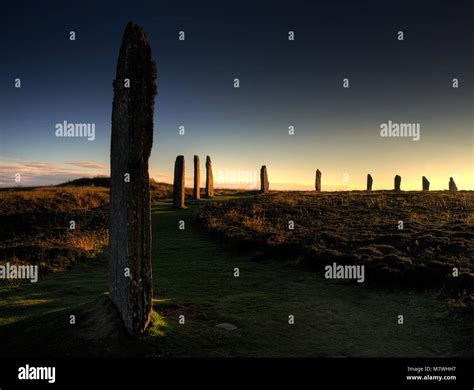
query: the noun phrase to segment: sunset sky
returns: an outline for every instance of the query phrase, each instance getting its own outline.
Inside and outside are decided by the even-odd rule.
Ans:
[[[112,97],[116,63],[124,29],[128,21],[133,21],[145,29],[158,67],[158,94],[156,99],[154,144],[150,161],[150,175],[156,180],[171,183],[175,157],[185,155],[187,182],[191,186],[193,154],[200,155],[202,174],[206,155],[211,155],[217,187],[249,187],[248,183],[230,183],[233,173],[257,178],[260,165],[267,165],[271,189],[313,189],[315,169],[322,170],[323,190],[364,189],[367,172],[374,177],[374,189],[392,189],[395,174],[402,175],[402,189],[420,190],[422,174],[430,180],[432,189],[447,189],[450,176],[454,177],[459,189],[474,189],[473,94],[473,44],[474,30],[472,1],[375,1],[371,2],[333,1],[325,6],[306,1],[265,2],[245,1],[199,1],[29,2],[5,1],[1,28],[0,95],[0,187],[15,186],[15,173],[21,173],[21,185],[55,184],[80,177],[109,174]],[[65,121],[76,123],[95,123],[95,140],[55,137],[55,124]],[[420,123],[420,141],[409,138],[384,138],[380,136],[380,125],[389,121],[400,123]],[[289,30],[295,31],[295,41],[288,41]],[[178,40],[178,31],[185,31],[185,41]],[[452,88],[453,77],[459,79],[459,88]],[[349,78],[350,88],[343,88],[343,78]],[[185,136],[177,134],[180,125],[185,126]],[[76,32],[76,41],[69,40],[69,31]],[[398,31],[404,31],[404,41],[398,41]],[[240,79],[240,88],[234,88],[233,79]],[[294,126],[295,135],[288,135],[288,126]],[[16,78],[21,78],[21,88],[15,88]]]

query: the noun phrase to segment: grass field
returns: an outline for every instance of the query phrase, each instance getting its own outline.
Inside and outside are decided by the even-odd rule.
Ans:
[[[261,195],[255,199],[238,202],[222,202],[205,205],[196,215],[200,223],[217,236],[235,242],[241,246],[260,248],[271,259],[281,258],[317,270],[334,262],[341,264],[362,264],[366,267],[367,283],[384,286],[403,285],[422,290],[446,288],[456,293],[474,292],[474,268],[472,262],[474,255],[474,192],[469,191],[453,193],[445,191],[429,192],[360,191],[356,192],[317,193],[313,192],[277,192]],[[453,268],[457,268],[459,274],[453,277]]]
[[[413,292],[407,289],[397,290],[373,289],[324,280],[319,273],[303,271],[287,264],[266,259],[257,261],[261,254],[252,250],[241,252],[210,235],[199,225],[193,222],[196,205],[183,210],[172,209],[169,201],[161,200],[153,206],[153,260],[155,311],[153,324],[143,341],[132,340],[125,335],[111,308],[96,298],[106,291],[107,256],[103,254],[64,272],[44,274],[36,285],[28,283],[17,284],[0,282],[0,334],[2,356],[46,355],[67,356],[204,356],[212,357],[247,356],[299,357],[304,356],[336,357],[349,356],[411,356],[424,357],[473,356],[473,319],[450,306],[445,298],[435,293]],[[215,327],[223,322],[236,325],[237,330],[227,330]],[[186,230],[178,230],[179,220],[186,221]],[[404,325],[398,325],[396,317],[404,315]],[[70,325],[70,314],[76,315],[76,325]],[[288,324],[289,314],[295,317],[295,325]],[[234,278],[234,268],[239,268],[240,278]],[[179,315],[185,315],[185,324],[179,324]],[[235,197],[235,203],[245,201]]]
[[[61,271],[78,263],[94,258],[108,241],[108,192],[107,188],[83,187],[79,188],[65,187],[51,187],[8,191],[0,191],[0,213],[2,220],[0,227],[0,242],[1,250],[0,261],[5,261],[21,264],[25,263],[38,265],[42,271],[55,272]]]
[[[42,272],[59,272],[78,264],[93,259],[108,242],[109,214],[109,179],[105,177],[79,179],[57,186],[30,188],[20,187],[0,190],[0,215],[2,219],[0,226],[0,262],[8,262],[16,264],[37,264]],[[150,181],[151,203],[172,197],[172,185]],[[226,199],[237,191],[217,190],[216,193]],[[193,192],[187,188],[186,195],[189,201]]]

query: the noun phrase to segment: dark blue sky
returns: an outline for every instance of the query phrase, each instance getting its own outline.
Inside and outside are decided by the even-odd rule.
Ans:
[[[263,2],[251,1],[119,1],[109,2],[5,1],[1,28],[0,99],[1,185],[8,185],[16,170],[21,171],[27,183],[51,183],[87,174],[108,173],[112,87],[119,48],[126,23],[131,20],[143,27],[148,37],[158,69],[158,92],[155,111],[155,135],[150,174],[159,180],[169,181],[176,155],[185,154],[189,174],[193,154],[211,155],[217,170],[251,171],[264,164],[268,165],[270,181],[284,188],[301,188],[313,182],[313,171],[319,167],[330,185],[359,188],[367,171],[375,172],[375,185],[391,182],[397,172],[416,188],[422,174],[433,175],[434,187],[446,188],[448,176],[456,176],[463,188],[473,188],[473,2],[455,1],[375,1],[371,2],[337,1],[320,4],[308,1]],[[380,139],[379,124],[389,120],[421,123],[421,141]],[[56,138],[54,124],[64,121],[96,123],[96,141]],[[450,88],[453,77],[460,79],[460,89]],[[288,30],[295,30],[295,42],[287,41]],[[341,88],[344,77],[350,78],[350,89]],[[233,89],[234,76],[240,79],[241,89]],[[186,32],[185,42],[177,40],[180,29]],[[17,76],[22,80],[22,89],[13,88]],[[186,127],[186,136],[177,135],[180,124]],[[296,135],[289,137],[287,127],[295,125]],[[76,42],[67,38],[70,30],[76,31]],[[406,35],[403,42],[396,40],[399,29]],[[345,172],[352,179],[342,182]]]

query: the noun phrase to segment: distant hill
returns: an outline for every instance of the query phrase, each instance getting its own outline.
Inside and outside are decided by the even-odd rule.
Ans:
[[[100,176],[99,177],[87,178],[80,178],[56,185],[56,187],[83,187],[88,186],[99,187],[103,187],[110,188],[110,177]],[[150,179],[150,187],[151,191],[157,191],[161,192],[166,191],[166,192],[171,191],[173,187],[172,184],[157,182],[153,179]]]
[[[65,182],[57,185],[37,186],[25,187],[21,186],[0,188],[0,192],[10,192],[14,193],[27,192],[42,190],[58,191],[62,189],[75,189],[83,191],[81,192],[97,189],[97,190],[110,188],[110,177],[101,176],[89,178],[85,177]],[[156,182],[154,179],[150,179],[150,184],[151,198],[152,202],[161,199],[172,198],[173,194],[173,185],[168,183]],[[259,191],[250,191],[235,189],[228,189],[218,188],[214,190],[216,195],[256,194]],[[186,187],[185,192],[187,198],[192,198],[193,194],[193,189],[189,187]],[[201,196],[204,197],[204,188],[201,187]]]
[[[94,177],[92,178],[80,178],[56,185],[56,187],[80,187],[85,186],[106,187],[110,187],[110,177]]]

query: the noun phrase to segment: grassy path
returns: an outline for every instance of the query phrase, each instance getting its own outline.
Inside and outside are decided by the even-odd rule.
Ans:
[[[472,342],[473,327],[467,320],[455,319],[444,300],[428,294],[395,293],[345,285],[325,280],[318,274],[289,268],[279,263],[260,263],[252,261],[252,255],[231,253],[225,250],[222,243],[210,237],[192,224],[192,208],[177,211],[171,208],[168,201],[153,206],[153,266],[156,316],[153,327],[146,338],[147,354],[155,356],[316,356],[323,357],[346,356],[432,356],[444,357],[466,354]],[[0,325],[18,321],[64,309],[69,313],[77,305],[91,301],[106,290],[106,258],[100,258],[94,263],[79,266],[72,270],[42,278],[37,285],[25,284],[19,286],[0,284]],[[219,323],[232,323],[239,329],[231,331],[216,328]],[[400,314],[404,315],[405,324],[398,326],[396,317]],[[288,315],[294,315],[295,325],[288,324]],[[185,230],[179,230],[179,220],[185,221]],[[234,268],[239,268],[240,278],[234,278]],[[180,314],[185,316],[185,324],[178,324]]]
[[[383,356],[455,356],[472,331],[465,328],[462,322],[454,321],[445,301],[426,294],[394,293],[375,291],[328,281],[316,274],[290,268],[278,263],[258,263],[251,260],[252,255],[235,255],[223,250],[223,245],[191,225],[192,210],[174,211],[166,204],[158,204],[153,211],[153,233],[157,243],[153,252],[155,292],[160,298],[156,306],[157,311],[164,312],[168,326],[159,342],[161,354],[175,356]],[[220,323],[230,323],[237,326],[238,330],[228,331],[214,327]],[[405,325],[397,325],[398,314],[404,315]],[[185,317],[185,325],[178,325],[178,317],[182,313]],[[177,229],[180,219],[186,222],[185,230]],[[295,325],[288,325],[288,315],[295,316]],[[232,276],[236,266],[240,271],[239,279]]]

